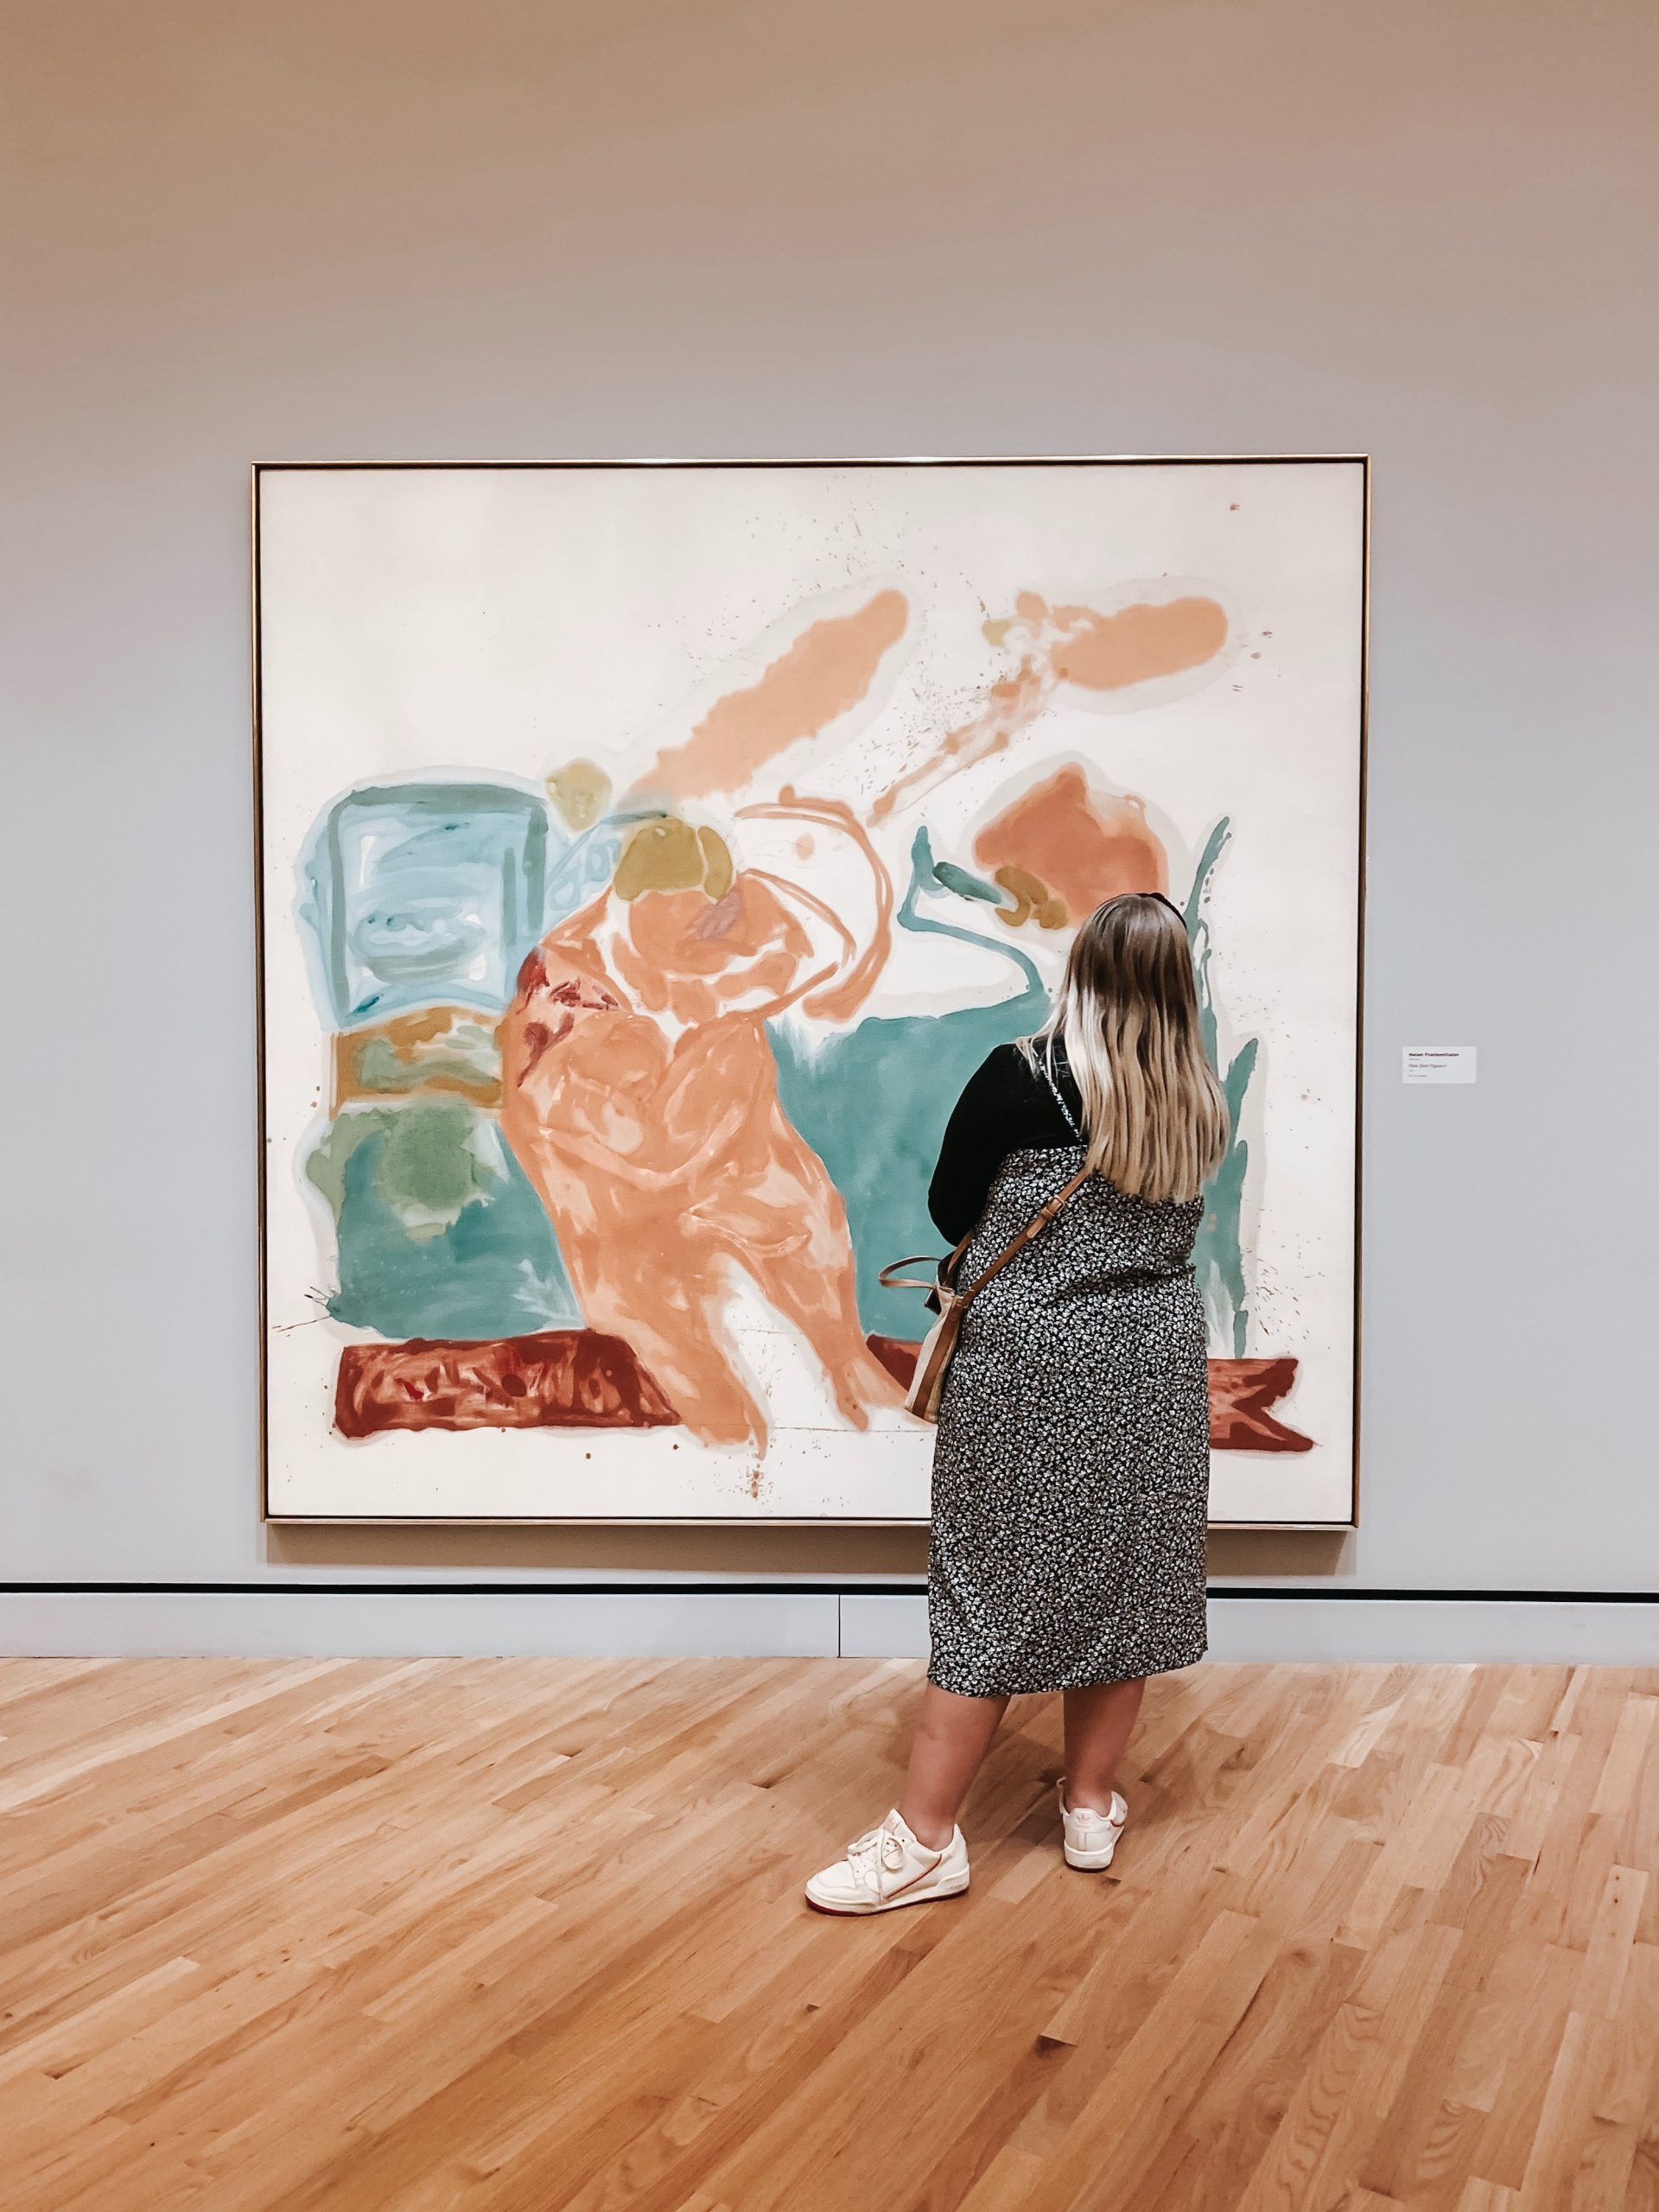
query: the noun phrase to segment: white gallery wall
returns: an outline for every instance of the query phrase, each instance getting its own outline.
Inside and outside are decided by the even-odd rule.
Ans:
[[[266,1638],[512,1649],[514,1640],[817,1649],[869,1637],[788,1583],[914,1577],[922,1548],[907,1531],[267,1531],[258,1522],[246,467],[262,460],[678,454],[1370,451],[1375,460],[1361,1530],[1344,1543],[1234,1537],[1216,1551],[1217,1580],[1312,1590],[1659,1591],[1659,1484],[1651,1405],[1656,769],[1651,642],[1656,592],[1659,19],[1645,1],[1225,0],[1225,5],[843,4],[296,0],[280,9],[25,0],[0,34],[0,220],[5,232],[1,611],[0,1581],[277,1586],[315,1596],[194,1599],[0,1597],[0,1645],[256,1648]],[[718,1616],[575,1599],[465,1599],[476,1634],[390,1620],[365,1584],[635,1583],[655,1575],[765,1583]],[[1376,1655],[1436,1647],[1420,1608],[1332,1607],[1318,1645]],[[1402,1046],[1477,1045],[1476,1086],[1403,1088]],[[1659,1608],[1630,1613],[1629,1649],[1659,1648]],[[1253,1600],[1245,1647],[1289,1609]]]

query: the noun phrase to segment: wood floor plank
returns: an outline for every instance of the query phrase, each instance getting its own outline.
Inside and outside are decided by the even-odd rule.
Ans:
[[[1078,1875],[1060,1860],[1052,1787],[1062,1761],[1058,1702],[1020,1700],[969,1802],[975,1882],[964,1898],[857,1923],[810,1914],[799,1883],[897,1796],[921,1670],[895,1661],[415,1661],[0,1662],[0,2119],[14,2212],[1314,2212],[1659,2211],[1659,1671],[1563,1667],[1207,1667],[1154,1683],[1125,1775],[1132,1824],[1109,1875]]]

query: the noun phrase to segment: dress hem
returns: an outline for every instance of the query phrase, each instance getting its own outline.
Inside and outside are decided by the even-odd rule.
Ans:
[[[931,1661],[925,1680],[951,1694],[976,1697],[1059,1694],[1068,1690],[1106,1686],[1119,1682],[1148,1679],[1166,1673],[1179,1671],[1196,1664],[1205,1656],[1208,1648],[1206,1638],[1190,1656],[1169,1660],[1156,1665],[1105,1672],[1092,1671],[1085,1676],[1033,1682],[1026,1679],[1012,1684],[999,1682],[988,1687],[963,1688],[958,1681],[942,1681]]]

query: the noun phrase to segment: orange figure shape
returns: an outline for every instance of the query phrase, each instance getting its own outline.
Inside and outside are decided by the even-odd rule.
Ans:
[[[836,924],[843,951],[815,960],[813,935],[794,907],[823,912],[808,893],[753,869],[740,869],[718,899],[703,888],[645,890],[628,901],[609,893],[556,928],[526,962],[503,1027],[503,1132],[548,1211],[588,1327],[625,1339],[692,1431],[706,1443],[765,1445],[768,1423],[721,1328],[732,1268],[742,1270],[814,1350],[842,1417],[861,1429],[872,1405],[897,1402],[899,1389],[868,1349],[857,1313],[854,1260],[844,1206],[823,1164],[784,1114],[765,1023],[791,1004],[840,1002],[849,982],[861,997],[880,966]],[[767,809],[844,829],[881,868],[846,810],[825,800]]]

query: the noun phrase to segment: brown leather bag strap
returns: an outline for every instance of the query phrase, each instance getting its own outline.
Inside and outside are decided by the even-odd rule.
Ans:
[[[932,1291],[937,1289],[938,1269],[950,1264],[949,1261],[940,1262],[931,1255],[906,1255],[880,1269],[877,1281],[884,1287],[913,1288]],[[896,1270],[913,1265],[931,1266],[935,1270],[934,1274],[925,1278],[912,1278],[897,1274]],[[959,1245],[950,1259],[957,1258],[963,1246]]]
[[[981,1274],[959,1294],[961,1304],[965,1306],[1023,1249],[1050,1224],[1070,1198],[1091,1177],[1095,1170],[1085,1166],[1069,1180]]]

